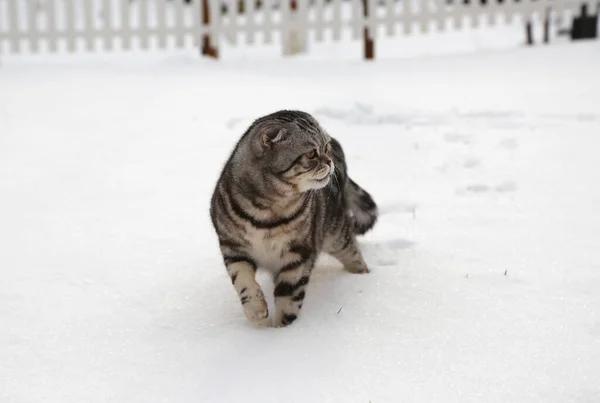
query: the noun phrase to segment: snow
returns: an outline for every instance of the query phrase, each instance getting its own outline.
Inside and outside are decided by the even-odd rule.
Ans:
[[[5,58],[0,73],[0,402],[281,402],[575,402],[588,403],[600,401],[600,197],[598,156],[600,113],[600,55],[598,42],[397,59],[391,55],[371,63],[318,56],[287,60],[263,59],[245,55],[216,62],[198,59],[195,55]],[[249,326],[223,266],[208,215],[209,197],[219,172],[234,143],[254,118],[281,108],[299,108],[315,114],[345,148],[352,178],[369,190],[381,207],[381,221],[360,243],[373,273],[358,276],[343,272],[337,263],[323,257],[311,280],[300,318],[289,328],[259,330]],[[267,295],[273,287],[260,275]]]

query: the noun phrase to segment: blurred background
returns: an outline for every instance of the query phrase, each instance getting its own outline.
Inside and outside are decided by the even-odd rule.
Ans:
[[[257,54],[300,55],[310,53],[326,57],[332,52],[337,58],[346,54],[340,48],[350,48],[349,42],[355,42],[353,55],[371,59],[375,57],[375,48],[382,57],[404,57],[414,55],[417,48],[425,46],[419,53],[493,48],[498,46],[537,45],[558,41],[597,38],[598,4],[592,1],[563,0],[559,1],[537,0],[510,1],[498,0],[427,1],[371,0],[289,0],[129,0],[1,0],[0,5],[0,42],[5,53],[76,52],[105,52],[139,50],[197,48],[202,55],[213,57],[228,57],[233,49],[251,50]],[[428,32],[434,36],[425,42],[422,37]]]

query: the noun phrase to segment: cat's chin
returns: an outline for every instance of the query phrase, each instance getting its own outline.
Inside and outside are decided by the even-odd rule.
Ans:
[[[331,179],[331,175],[328,175],[321,179],[312,179],[307,181],[302,184],[301,188],[301,192],[305,192],[309,190],[315,190],[320,189],[326,187],[329,183]]]

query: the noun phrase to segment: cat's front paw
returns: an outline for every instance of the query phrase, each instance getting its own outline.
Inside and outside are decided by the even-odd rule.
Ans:
[[[264,298],[255,298],[245,304],[244,305],[244,311],[246,316],[250,322],[254,325],[258,327],[268,327],[269,323],[268,307]]]
[[[274,322],[274,327],[282,328],[291,325],[298,317],[298,312],[294,313],[280,313],[277,318]]]

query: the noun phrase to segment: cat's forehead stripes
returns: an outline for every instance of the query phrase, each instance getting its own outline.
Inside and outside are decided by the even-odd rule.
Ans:
[[[267,121],[281,123],[279,124],[293,123],[299,127],[302,131],[315,137],[318,139],[319,145],[323,145],[330,141],[330,138],[321,127],[317,121],[310,114],[300,111],[282,110],[258,119],[255,123],[261,123]]]
[[[315,145],[319,147],[324,145],[330,141],[329,137],[319,124],[311,117],[302,117],[293,121],[301,130],[308,134],[312,136],[316,144]]]

